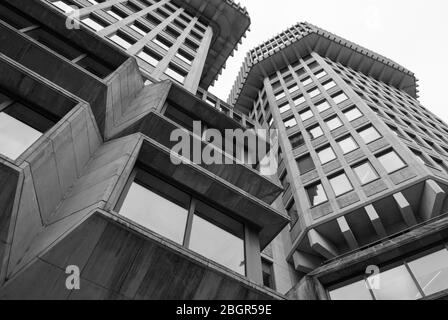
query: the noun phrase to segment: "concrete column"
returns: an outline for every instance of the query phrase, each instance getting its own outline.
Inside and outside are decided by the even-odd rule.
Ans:
[[[354,250],[360,247],[345,217],[341,217],[336,220],[340,229],[350,248],[350,249]]]
[[[377,234],[380,238],[385,238],[387,237],[387,233],[382,222],[373,205],[368,205],[370,206],[365,207],[365,209],[370,220]]]
[[[415,226],[417,223],[412,207],[402,193],[398,193],[393,196],[398,206],[404,220],[409,227]]]
[[[184,85],[185,88],[195,95],[198,87],[202,76],[203,70],[210,47],[213,36],[213,31],[211,27],[208,27],[204,36],[201,42],[201,44],[198,50],[194,60],[192,63],[190,70],[185,80]]]
[[[442,209],[446,194],[442,188],[433,180],[427,180],[425,183],[423,194],[420,207],[420,214],[423,219],[426,220],[430,219],[441,214]]]
[[[261,285],[263,284],[262,272],[261,257],[261,252],[260,248],[258,232],[256,232],[249,226],[245,225],[245,247],[246,269],[246,275],[251,281]]]

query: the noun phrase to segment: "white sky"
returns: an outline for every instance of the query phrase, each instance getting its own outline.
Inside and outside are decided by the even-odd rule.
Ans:
[[[234,56],[228,60],[227,67],[214,86],[210,91],[218,97],[226,101],[246,53],[251,49],[298,22],[306,21],[356,43],[391,59],[413,72],[419,80],[420,101],[426,107],[448,123],[448,102],[443,97],[448,90],[446,78],[448,77],[448,0],[341,0],[337,1],[331,0],[240,0],[240,4],[248,9],[252,21],[251,30]]]

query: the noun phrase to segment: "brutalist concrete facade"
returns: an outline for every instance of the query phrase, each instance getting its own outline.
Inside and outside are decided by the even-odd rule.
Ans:
[[[336,293],[355,299],[386,299],[388,294],[365,285],[369,266],[378,267],[382,273],[385,289],[394,282],[386,279],[387,272],[397,265],[408,270],[415,293],[409,297],[404,295],[388,296],[397,299],[440,298],[446,295],[446,287],[442,286],[428,290],[432,283],[422,285],[423,280],[413,270],[415,263],[412,257],[423,257],[441,249],[446,263],[447,221],[448,155],[447,140],[448,126],[419,103],[417,95],[417,81],[412,73],[396,63],[373,52],[307,23],[299,23],[248,53],[229,98],[229,102],[263,126],[278,128],[281,147],[279,177],[285,189],[283,203],[292,221],[288,232],[291,243],[287,259],[294,267],[301,279],[287,295],[294,299],[324,299],[337,298]],[[433,281],[445,281],[436,277],[445,272],[444,265],[434,265]],[[350,296],[350,286],[356,286],[357,290]]]
[[[231,1],[191,1],[187,3],[164,1],[61,1],[81,8],[80,28],[67,28],[67,18],[60,1],[13,0],[2,2],[0,10],[0,89],[8,106],[15,100],[53,121],[39,138],[15,160],[0,154],[0,299],[286,299],[283,295],[263,285],[261,253],[289,222],[287,215],[273,205],[283,190],[277,181],[266,178],[250,166],[239,164],[221,166],[190,163],[175,165],[172,161],[170,134],[183,126],[170,117],[167,110],[185,112],[219,130],[252,128],[256,125],[245,116],[206,92],[249,25],[248,13]],[[217,211],[220,219],[228,216],[244,226],[244,274],[236,272],[156,233],[119,214],[119,206],[127,192],[136,165]],[[96,33],[82,22],[83,17],[92,17],[91,11],[104,18],[108,9],[126,10],[125,4],[142,10],[139,14],[128,12],[129,20],[109,24],[109,29],[126,35],[129,23],[166,5],[176,11],[163,24],[188,13],[192,21],[172,46],[178,50],[198,20],[204,29],[204,35],[182,85],[161,75],[161,66],[149,67],[139,60],[133,48],[127,51],[107,39],[106,31]],[[79,290],[68,290],[66,286],[66,266],[79,267],[81,285]],[[181,63],[169,49],[161,62],[166,66]],[[149,36],[134,43],[141,48],[148,45]],[[153,30],[152,37],[165,31],[161,26]],[[191,139],[197,139],[204,149],[207,144],[189,132]],[[149,24],[151,19],[140,23]]]

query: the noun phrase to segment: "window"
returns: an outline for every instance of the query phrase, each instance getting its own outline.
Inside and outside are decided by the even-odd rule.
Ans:
[[[353,188],[346,174],[344,173],[343,173],[329,179],[331,185],[335,193],[336,197],[338,197],[347,193],[353,190]]]
[[[337,158],[333,150],[329,145],[328,147],[326,147],[317,151],[317,153],[322,165],[323,165],[330,162],[331,161],[335,160]]]
[[[372,126],[369,126],[358,132],[366,144],[369,144],[381,138],[383,138],[382,137],[376,129]]]
[[[291,108],[288,102],[283,104],[279,107],[280,113],[284,113],[290,110],[291,110]]]
[[[316,139],[324,135],[322,128],[318,125],[317,125],[308,129],[308,132],[311,138],[312,139]]]
[[[117,33],[109,37],[110,39],[111,40],[120,46],[125,49],[129,49],[135,42],[135,40],[129,38],[121,33]]]
[[[310,77],[307,77],[301,80],[303,86],[306,86],[314,82],[312,80]]]
[[[275,94],[275,98],[277,101],[283,99],[286,95],[284,91],[281,91]]]
[[[307,187],[306,186],[306,190],[311,206],[317,206],[324,203],[328,201],[325,191],[322,184],[320,182]]]
[[[332,131],[342,126],[343,125],[339,117],[335,116],[327,120],[326,121],[327,126],[329,127],[330,131]]]
[[[295,134],[289,138],[291,142],[292,148],[295,149],[300,147],[305,144],[305,142],[303,138],[302,134],[298,133],[296,134]]]
[[[141,59],[145,61],[151,65],[155,67],[162,59],[162,56],[147,48],[145,48],[136,55]]]
[[[298,106],[307,101],[306,100],[304,97],[304,96],[301,95],[297,97],[294,100],[295,107],[296,106]]]
[[[286,208],[288,215],[291,219],[291,223],[294,224],[298,221],[299,218],[297,208],[294,199],[292,199]]]
[[[309,154],[307,155],[302,157],[297,160],[298,167],[300,172],[302,175],[307,173],[315,169],[315,166],[313,161],[310,155]]]
[[[320,94],[321,94],[320,90],[316,88],[313,90],[308,92],[308,94],[309,94],[311,98],[313,98],[319,95]]]
[[[75,10],[70,6],[73,4],[66,2],[68,1],[55,1],[51,4],[58,8],[62,11],[66,13],[68,13]]]
[[[265,259],[262,259],[262,269],[263,281],[263,285],[274,290],[275,290],[274,276],[273,267],[273,263]]]
[[[336,83],[334,81],[330,80],[331,81],[328,81],[324,83],[323,84],[324,89],[328,91],[329,90],[336,86]]]
[[[406,165],[403,161],[398,155],[395,151],[391,150],[377,157],[380,162],[389,174],[390,174],[399,170],[405,167],[406,167]]]
[[[314,115],[312,111],[310,110],[312,109],[307,109],[305,110],[300,112],[299,114],[301,118],[302,121],[305,121],[311,119]]]
[[[373,168],[370,162],[367,161],[354,167],[353,169],[355,173],[359,179],[362,185],[365,185],[374,181],[378,179],[379,177],[377,173]]]
[[[137,22],[133,23],[135,24],[130,25],[130,28],[137,32],[138,33],[143,36],[146,36],[151,30],[147,27],[141,23]]]
[[[43,132],[49,129],[54,123],[44,117],[21,103],[10,101],[5,102],[0,101],[0,153],[13,160],[15,160],[35,142],[41,137]]]
[[[286,129],[292,128],[293,127],[297,125],[297,122],[295,118],[293,117],[295,116],[292,116],[284,120],[284,122]]]
[[[351,122],[363,116],[363,115],[359,110],[358,108],[354,107],[349,109],[345,111],[344,110],[344,114],[348,120],[349,121]]]
[[[178,67],[177,67],[172,64],[170,64],[166,70],[165,73],[167,75],[176,81],[177,81],[182,84],[183,84],[187,75],[187,72]]]
[[[331,300],[372,300],[372,296],[364,279],[356,282],[346,286],[333,290],[329,292]]]
[[[96,17],[90,16],[81,20],[83,23],[95,31],[99,31],[103,29],[107,26],[107,23],[106,23]]]
[[[347,137],[338,141],[338,144],[342,150],[344,154],[347,154],[359,148],[358,144],[356,142],[351,135]]]
[[[111,8],[113,9],[107,10],[107,12],[108,14],[113,17],[117,20],[119,21],[125,19],[127,15],[120,11],[115,8]]]
[[[420,152],[413,149],[410,149],[412,152],[416,157],[419,162],[424,165],[431,166],[431,167],[433,166],[431,162]]]
[[[164,38],[160,36],[157,36],[151,41],[156,44],[163,49],[167,51],[169,50],[172,45],[169,41]]]
[[[316,104],[316,108],[318,109],[319,113],[321,113],[331,108],[330,104],[325,100],[322,101]]]
[[[444,249],[409,263],[410,270],[414,275],[418,283],[426,295],[432,295],[448,288],[448,251]]]
[[[176,53],[176,57],[178,58],[189,65],[191,65],[194,59],[194,57],[185,51],[181,49]]]
[[[135,175],[119,209],[121,215],[171,240],[192,250],[245,276],[244,225],[213,208],[193,198],[188,194],[180,190],[160,179],[142,170],[136,170]]]
[[[328,74],[323,70],[319,71],[319,72],[315,74],[316,78],[319,79],[326,76]]]
[[[332,97],[334,101],[336,104],[340,104],[349,99],[348,98],[343,92],[341,92],[337,94]]]

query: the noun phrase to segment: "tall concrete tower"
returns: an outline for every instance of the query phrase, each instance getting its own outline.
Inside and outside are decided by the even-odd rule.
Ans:
[[[228,102],[263,126],[278,128],[281,148],[281,162],[278,175],[284,187],[283,204],[292,221],[289,228],[290,243],[287,258],[298,273],[300,280],[289,293],[290,298],[317,299],[406,299],[437,298],[445,296],[448,285],[447,217],[448,205],[446,194],[448,190],[448,125],[419,103],[417,93],[417,81],[413,74],[395,62],[308,23],[299,23],[250,51],[246,58],[230,95]]]

